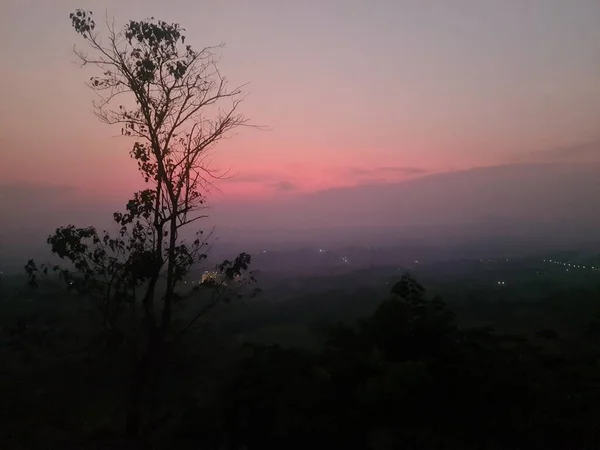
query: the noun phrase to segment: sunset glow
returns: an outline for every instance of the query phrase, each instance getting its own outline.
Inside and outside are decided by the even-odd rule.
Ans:
[[[229,1],[106,1],[100,9],[92,0],[49,2],[10,0],[1,7],[3,58],[10,63],[2,84],[0,177],[3,184],[35,186],[42,190],[66,185],[71,200],[119,205],[143,184],[128,154],[132,142],[119,136],[119,128],[100,124],[92,112],[93,92],[85,86],[94,69],[76,65],[72,45],[84,45],[70,27],[68,15],[77,6],[114,16],[117,27],[128,20],[152,16],[182,24],[187,30],[187,42],[198,47],[226,42],[219,67],[233,85],[249,82],[242,112],[261,129],[242,128],[216,147],[211,165],[226,174],[207,195],[212,204],[280,201],[329,189],[396,183],[438,173],[519,162],[578,161],[576,153],[561,150],[597,142],[600,111],[600,28],[600,5],[591,0],[579,0],[580,8],[570,8],[561,0],[526,2],[519,8],[504,2],[442,1],[363,2],[359,1],[299,2],[288,3]]]

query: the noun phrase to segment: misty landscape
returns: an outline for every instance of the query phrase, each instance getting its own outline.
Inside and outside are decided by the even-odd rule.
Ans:
[[[595,0],[510,2],[380,0],[307,2],[231,1],[90,1],[40,2],[11,0],[0,6],[2,60],[7,61],[0,96],[0,449],[416,449],[598,449],[600,445],[600,6]]]

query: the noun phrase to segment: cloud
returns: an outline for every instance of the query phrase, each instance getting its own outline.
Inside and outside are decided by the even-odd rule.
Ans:
[[[600,196],[600,185],[597,181],[600,171],[600,165],[516,164],[433,174],[392,182],[367,184],[363,183],[306,193],[292,194],[276,201],[260,203],[249,202],[229,208],[226,218],[221,214],[221,223],[227,224],[244,222],[246,229],[262,230],[265,241],[285,240],[289,242],[295,239],[334,241],[343,236],[348,243],[352,238],[371,242],[379,240],[397,244],[399,239],[418,238],[435,245],[441,245],[453,239],[483,238],[498,242],[500,236],[512,236],[530,243],[543,241],[545,248],[560,237],[560,245],[569,245],[569,239],[593,239],[597,234],[600,217],[597,213]],[[286,230],[290,238],[268,230]],[[356,215],[356,205],[360,205],[361,213]],[[331,230],[319,235],[320,230]]]
[[[76,192],[77,188],[66,185],[53,185],[40,183],[26,182],[9,182],[0,184],[0,204],[5,203],[13,204],[19,202],[44,201],[62,199],[71,195]]]
[[[577,143],[572,145],[527,152],[522,152],[513,156],[511,162],[530,162],[537,163],[541,162],[552,163],[573,163],[600,162],[600,140],[592,140],[590,141]]]
[[[65,210],[77,208],[83,204],[77,199],[78,189],[67,185],[59,185],[29,182],[15,182],[0,183],[0,227],[6,230],[30,230],[34,228],[50,228],[59,224],[62,220],[69,221],[64,215]]]
[[[410,178],[427,173],[425,169],[408,166],[384,166],[372,168],[367,168],[359,166],[352,167],[344,166],[323,166],[306,163],[301,164],[293,164],[275,171],[266,171],[248,172],[238,175],[234,175],[223,181],[232,185],[239,184],[254,185],[260,189],[264,188],[280,193],[318,190],[328,186],[340,186],[388,183]]]
[[[361,179],[361,185],[375,185],[380,184],[389,183],[390,181],[384,178],[376,177],[369,177]]]
[[[350,175],[359,176],[367,176],[371,178],[376,178],[387,175],[413,176],[427,173],[427,170],[418,167],[402,166],[384,166],[386,167],[370,168],[352,168],[348,171]]]
[[[253,172],[255,173],[246,173],[239,175],[233,175],[222,180],[223,182],[230,183],[262,183],[269,180],[273,179],[273,174],[269,173]]]
[[[286,192],[297,191],[300,187],[295,183],[288,180],[281,180],[281,178],[287,178],[286,173],[268,172],[249,172],[241,175],[234,176],[223,181],[231,183],[239,183],[259,185],[278,192]]]
[[[298,186],[293,183],[289,181],[278,181],[280,182],[270,183],[266,184],[271,188],[277,191],[282,192],[289,192],[294,191],[298,189]]]
[[[415,176],[427,174],[427,170],[421,168],[409,166],[383,166],[374,168],[354,167],[347,169],[346,168],[344,177],[350,180],[352,184],[367,185],[374,185],[400,181],[411,178]]]

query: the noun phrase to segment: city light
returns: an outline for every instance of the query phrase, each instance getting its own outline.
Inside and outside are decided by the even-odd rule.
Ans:
[[[546,263],[546,262],[554,264],[565,267],[565,271],[569,271],[568,267],[573,268],[582,269],[596,271],[600,271],[600,268],[595,266],[590,266],[581,264],[577,264],[566,262],[559,261],[555,260],[542,260],[542,262]]]
[[[205,271],[201,278],[201,284],[207,283],[210,282],[218,282],[220,277],[218,272],[214,271]]]

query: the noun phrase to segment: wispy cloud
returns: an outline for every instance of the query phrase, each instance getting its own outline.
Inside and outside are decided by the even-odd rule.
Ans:
[[[272,180],[274,177],[272,173],[264,172],[250,172],[248,173],[229,175],[222,181],[226,183],[262,183],[269,180]]]
[[[427,170],[418,167],[406,166],[385,166],[383,167],[370,168],[354,167],[349,169],[348,174],[352,176],[376,178],[387,176],[401,176],[403,177],[419,175],[427,173]]]
[[[298,186],[295,184],[289,181],[277,181],[279,182],[272,183],[268,183],[268,186],[273,189],[280,192],[289,192],[298,190]]]
[[[424,169],[416,167],[394,166],[386,166],[388,167],[366,168],[351,168],[349,172],[356,175],[368,175],[370,176],[378,174],[396,174],[405,176],[423,174],[428,172]]]
[[[384,166],[372,168],[356,166],[352,167],[344,166],[327,166],[309,163],[291,164],[280,171],[250,171],[222,180],[226,183],[253,185],[258,188],[280,193],[290,192],[313,191],[329,187],[335,187],[378,184],[400,181],[409,178],[428,173],[426,169],[410,166]]]
[[[222,181],[230,183],[258,185],[278,192],[289,192],[298,190],[299,186],[294,182],[287,179],[288,177],[285,173],[267,172],[250,172],[235,176]]]

